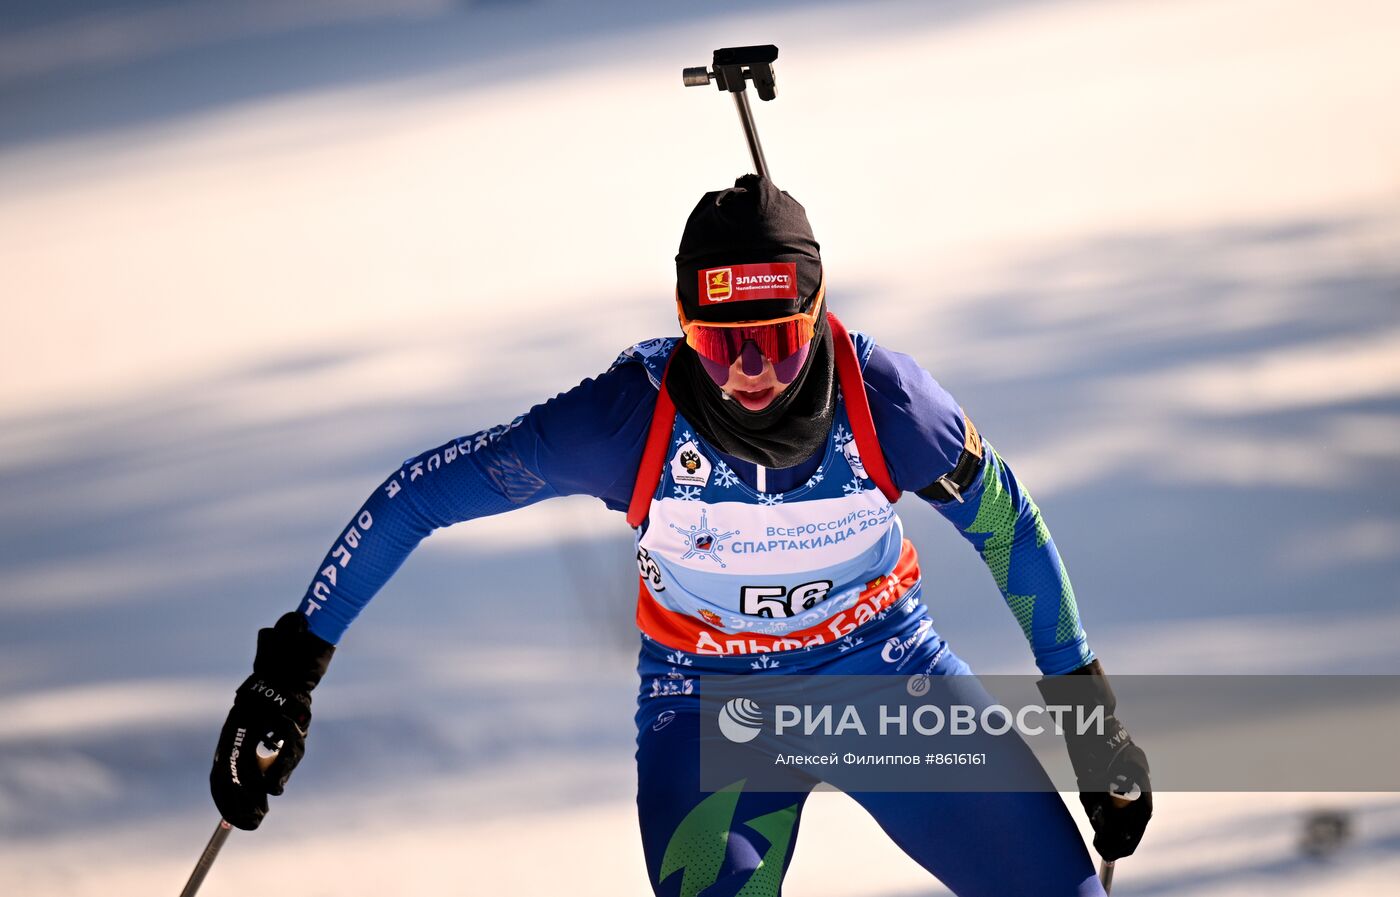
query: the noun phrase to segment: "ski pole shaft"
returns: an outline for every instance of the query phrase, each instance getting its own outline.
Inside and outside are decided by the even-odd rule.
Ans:
[[[232,827],[227,821],[221,818],[214,832],[199,859],[187,883],[181,893],[180,897],[194,897],[223,845],[227,839]]]
[[[769,175],[764,155],[752,114],[746,91],[741,90],[732,93],[741,122],[756,170],[757,174],[766,179]]]
[[[208,873],[233,828],[227,820],[220,818],[218,825],[200,856],[190,877],[179,897],[194,897]],[[282,745],[282,741],[270,742],[271,732],[268,737],[260,741],[255,752],[256,761],[260,772],[266,773],[278,755]]]
[[[1099,875],[1105,894],[1110,894],[1113,880],[1116,860],[1101,860]],[[1115,807],[1122,808],[1127,806],[1140,797],[1141,792],[1136,790],[1128,794],[1111,793],[1111,798]]]

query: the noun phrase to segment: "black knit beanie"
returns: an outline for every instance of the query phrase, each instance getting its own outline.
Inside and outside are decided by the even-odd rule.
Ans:
[[[785,316],[807,310],[821,283],[822,269],[820,254],[803,206],[767,179],[751,174],[738,178],[732,188],[705,193],[688,218],[676,258],[677,288],[685,315],[691,319],[716,321],[761,320]],[[745,299],[736,280],[742,280],[746,270],[769,282],[782,277],[788,265],[795,265],[796,283],[794,290],[758,290],[761,298]],[[700,280],[703,272],[726,268],[737,269],[733,281],[720,274],[720,293],[706,294]],[[716,294],[722,301],[709,301]]]

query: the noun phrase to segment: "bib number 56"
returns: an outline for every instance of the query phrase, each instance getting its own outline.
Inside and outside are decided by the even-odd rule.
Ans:
[[[740,596],[740,610],[744,614],[769,618],[789,617],[810,609],[825,598],[833,585],[832,581],[822,580],[800,585],[789,591],[783,586],[743,586]]]

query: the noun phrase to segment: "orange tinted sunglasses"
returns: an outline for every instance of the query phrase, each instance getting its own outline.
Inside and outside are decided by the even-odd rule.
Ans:
[[[738,358],[746,342],[753,341],[761,353],[776,365],[800,350],[812,340],[824,296],[824,281],[819,288],[811,311],[768,320],[729,322],[696,321],[687,318],[677,296],[678,318],[687,343],[699,354],[717,364],[728,367]]]

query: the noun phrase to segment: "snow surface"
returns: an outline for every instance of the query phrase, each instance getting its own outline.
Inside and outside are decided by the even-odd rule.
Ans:
[[[0,34],[0,285],[10,335],[0,365],[0,892],[33,895],[175,893],[216,821],[204,780],[216,730],[253,651],[253,633],[295,602],[327,544],[377,480],[420,449],[497,422],[603,368],[627,343],[670,330],[673,243],[695,197],[743,171],[747,160],[726,99],[680,86],[679,71],[723,44],[778,42],[780,99],[756,110],[775,178],[806,205],[823,246],[833,304],[849,323],[923,360],[1032,487],[1067,560],[1095,649],[1116,672],[1400,672],[1400,213],[1400,71],[1394,3],[1236,0],[753,4],[361,2],[109,2],[12,9]],[[309,757],[258,834],[235,833],[201,893],[275,887],[302,894],[645,893],[633,812],[631,575],[626,527],[594,502],[565,500],[434,535],[352,629],[317,700]],[[1142,854],[1120,864],[1115,895],[1400,894],[1400,795],[1164,795]],[[787,891],[801,895],[942,893],[846,798],[822,793],[808,807]],[[939,586],[929,594],[938,628],[979,671],[1031,672],[1030,657],[980,563],[933,513],[911,506],[903,516]],[[1355,811],[1355,841],[1331,862],[1305,861],[1296,850],[1305,813],[1334,806]],[[519,614],[543,615],[526,638]]]

